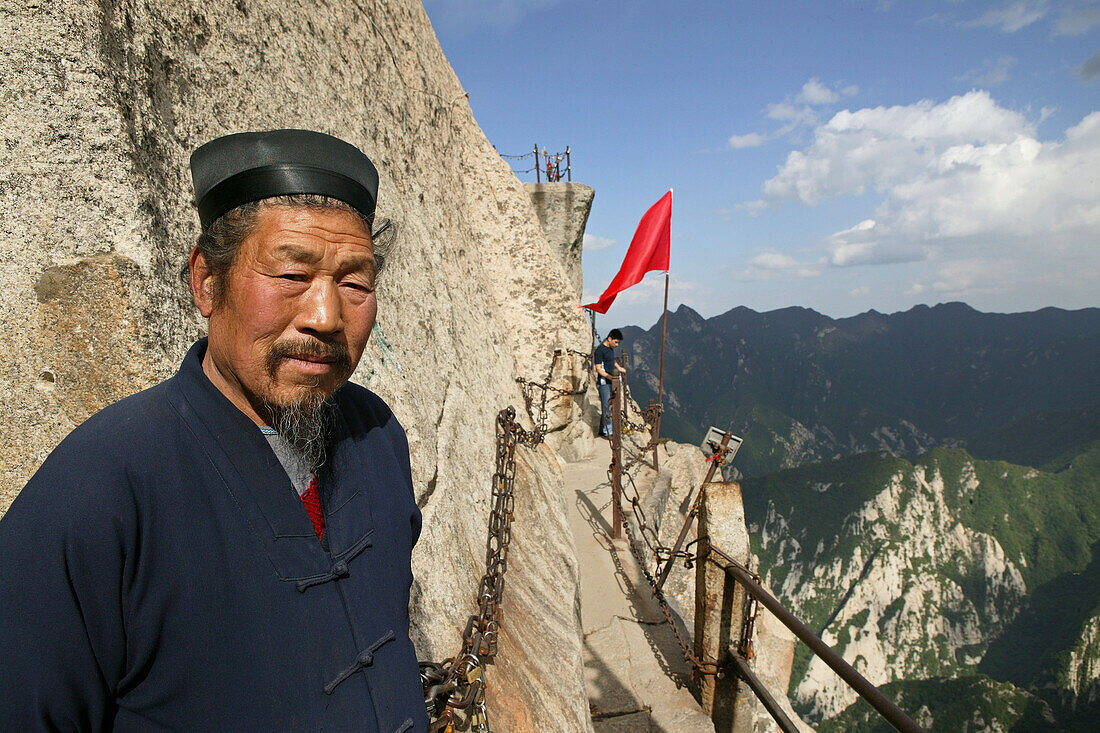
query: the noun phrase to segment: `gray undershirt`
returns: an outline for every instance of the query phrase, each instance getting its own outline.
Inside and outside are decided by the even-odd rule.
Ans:
[[[312,472],[307,464],[302,458],[300,453],[288,443],[272,428],[261,425],[260,429],[288,476],[299,497],[308,490],[313,478]]]

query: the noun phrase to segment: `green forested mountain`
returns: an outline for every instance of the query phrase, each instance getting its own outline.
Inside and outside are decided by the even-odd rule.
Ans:
[[[913,711],[917,722],[928,731],[1060,731],[1064,733],[1095,733],[1100,709],[1095,703],[1067,699],[1050,690],[1044,690],[1037,694],[1019,689],[1008,683],[997,681],[983,675],[969,675],[954,679],[935,678],[922,680],[892,682],[882,688],[883,692],[905,709]],[[818,727],[819,733],[892,733],[893,729],[869,706],[861,702],[852,705],[837,717],[821,723]]]
[[[762,573],[784,601],[877,685],[889,682],[915,702],[906,709],[939,721],[934,730],[953,730],[962,713],[979,711],[987,722],[995,716],[1003,730],[1048,730],[1037,721],[1050,717],[1071,730],[1083,709],[1092,709],[1100,689],[1100,440],[1071,456],[1059,471],[1046,471],[1005,462],[976,460],[964,450],[937,448],[912,463],[885,453],[860,454],[741,481],[747,521]],[[877,716],[867,717],[858,705],[835,720],[856,698],[817,661],[800,649],[792,678],[791,695],[808,716],[828,719],[823,730],[873,730]]]
[[[1010,459],[1029,464],[1051,457],[1041,451],[1045,433],[1036,441],[1015,443],[1011,436],[1019,424],[1058,423],[1068,416],[1095,427],[1100,420],[1100,308],[1067,311],[1051,307],[1031,313],[983,314],[959,302],[886,315],[873,311],[838,320],[800,307],[760,313],[741,307],[706,320],[684,305],[669,317],[665,377],[667,416],[662,422],[662,433],[676,440],[697,443],[708,425],[728,426],[746,438],[737,467],[747,476],[759,475],[813,461],[879,449],[913,459],[935,445],[971,446],[977,455]],[[623,329],[632,358],[631,389],[642,404],[656,395],[661,323],[646,331],[631,326]],[[1035,459],[1027,451],[1043,453]]]
[[[662,433],[677,440],[697,442],[708,425],[729,427],[746,439],[733,465],[741,472],[746,518],[761,572],[783,602],[930,730],[1095,730],[1100,707],[1100,378],[1100,309],[986,315],[957,302],[884,315],[873,311],[841,320],[796,307],[761,314],[741,307],[707,320],[683,305],[669,317]],[[879,720],[834,674],[799,645],[789,692],[798,709],[826,731],[882,729]],[[634,396],[643,404],[656,394],[660,323],[649,330],[623,328],[632,358],[630,381]]]

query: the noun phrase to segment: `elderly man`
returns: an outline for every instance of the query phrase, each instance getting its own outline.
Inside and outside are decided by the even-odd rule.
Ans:
[[[410,554],[420,529],[404,432],[380,397],[347,381],[362,355],[376,317],[375,281],[379,260],[371,235],[379,176],[370,160],[355,147],[319,132],[285,130],[226,136],[200,147],[190,159],[203,233],[190,258],[190,285],[196,306],[209,323],[209,335],[191,348],[174,378],[100,411],[68,436],[31,479],[0,524],[0,730],[302,730],[404,732],[428,727],[417,663],[409,635]]]

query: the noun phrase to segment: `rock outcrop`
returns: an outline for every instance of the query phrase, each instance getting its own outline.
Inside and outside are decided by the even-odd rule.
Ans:
[[[527,193],[484,137],[419,3],[403,0],[336,3],[251,0],[176,3],[159,0],[6,4],[0,11],[0,249],[3,253],[0,344],[1,438],[6,447],[0,508],[5,508],[55,444],[93,411],[172,374],[187,347],[204,330],[179,276],[198,229],[186,161],[191,150],[221,133],[292,126],[331,132],[359,146],[377,163],[381,176],[379,213],[398,222],[399,244],[379,283],[379,322],[355,378],[387,399],[408,431],[417,498],[426,526],[414,557],[413,636],[422,659],[454,655],[483,570],[496,411],[510,403],[525,412],[515,377],[542,379],[555,349],[589,350],[589,328],[576,305],[575,284],[544,235]],[[519,448],[518,489],[500,652],[488,679],[496,729],[588,731],[577,613],[577,566],[563,504],[559,463],[551,447]],[[575,385],[586,379],[580,359],[563,364],[558,378]]]
[[[527,182],[525,186],[532,200],[537,215],[551,245],[557,252],[573,284],[578,302],[582,294],[583,284],[581,261],[583,249],[583,236],[595,193],[591,187],[575,182],[551,182],[533,183]]]
[[[531,393],[540,400],[530,409],[533,415],[546,408],[548,431],[547,442],[564,461],[571,462],[587,460],[595,454],[595,439],[600,417],[600,404],[594,381],[590,380],[591,366],[585,359],[584,354],[591,355],[593,347],[591,343],[584,353],[565,351],[558,354],[553,366],[546,375],[546,382],[561,390],[580,393],[560,396],[550,392],[544,406],[541,401],[542,393]],[[571,182],[524,183],[550,248],[558,255],[568,278],[575,288],[574,297],[579,310],[582,284],[582,252],[584,231],[594,197],[594,190],[583,184]]]

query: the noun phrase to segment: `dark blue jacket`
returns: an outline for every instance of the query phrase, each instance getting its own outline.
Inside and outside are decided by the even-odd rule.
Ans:
[[[414,500],[406,435],[380,397],[352,383],[335,393],[340,412],[333,478],[325,494],[327,552],[322,548],[302,504],[260,430],[213,386],[201,369],[205,340],[192,347],[176,377],[109,407],[73,431],[47,459],[0,522],[0,730],[231,731],[424,731],[428,727],[415,653],[409,638],[410,557],[422,520]]]

